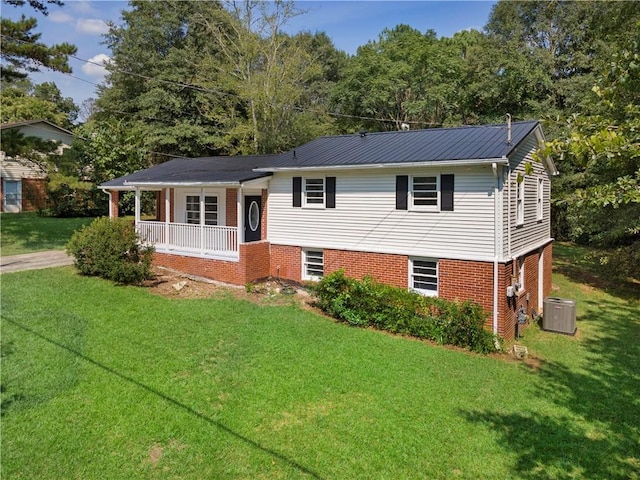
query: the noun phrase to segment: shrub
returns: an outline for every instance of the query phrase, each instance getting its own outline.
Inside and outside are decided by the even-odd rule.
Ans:
[[[370,277],[366,277],[361,281],[346,277],[343,271],[337,271],[325,277],[312,288],[316,296],[318,306],[329,315],[355,326],[370,327],[395,333],[433,340],[441,343],[465,347],[477,352],[484,353],[495,351],[494,336],[483,328],[486,314],[480,305],[469,300],[461,303],[447,301],[443,299],[422,296],[414,292],[380,283]]]
[[[102,217],[95,220],[89,225],[74,233],[66,247],[67,252],[75,258],[74,263],[83,275],[97,276],[124,284],[138,283],[152,276],[151,265],[153,248],[139,244],[139,239],[132,221],[124,219],[110,219],[106,217]]]

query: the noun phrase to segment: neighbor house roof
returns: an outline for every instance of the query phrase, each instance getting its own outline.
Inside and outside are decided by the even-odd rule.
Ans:
[[[274,155],[263,155],[259,156],[206,157],[198,158],[177,158],[149,168],[115,179],[102,183],[100,188],[132,188],[136,186],[191,185],[237,185],[271,175],[270,173],[254,171],[256,168],[263,167],[270,164],[273,160]]]
[[[406,131],[367,133],[322,137],[282,154],[272,155],[197,158],[193,159],[180,158],[101,184],[101,188],[129,188],[148,185],[235,185],[266,176],[276,171],[287,170],[384,167],[421,164],[455,165],[499,162],[506,163],[509,155],[515,151],[523,140],[540,125],[536,120],[511,123],[510,142],[506,123],[502,124]]]
[[[45,124],[60,131],[69,135],[74,136],[74,133],[51,122],[47,120],[41,119],[36,120],[31,120],[0,124],[0,130],[9,129],[27,126],[32,126],[38,124]]]

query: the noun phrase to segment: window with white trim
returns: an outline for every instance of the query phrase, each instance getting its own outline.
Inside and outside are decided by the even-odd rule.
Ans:
[[[520,258],[517,260],[518,278],[516,285],[516,293],[520,293],[525,290],[524,289],[524,283],[525,279],[524,270],[524,258]]]
[[[517,183],[516,192],[516,224],[520,225],[524,223],[524,206],[525,184],[525,179],[521,177],[521,182]]]
[[[185,222],[189,224],[200,224],[200,195],[186,195]],[[218,225],[218,200],[217,196],[204,196],[204,225]]]
[[[540,220],[543,218],[543,209],[544,187],[544,181],[542,177],[539,176],[537,186],[537,219]]]
[[[323,277],[324,273],[324,265],[323,250],[303,250],[303,267],[302,278],[306,280],[317,280]]]
[[[325,178],[304,178],[304,190],[305,206],[323,207],[325,202]]]
[[[416,176],[412,177],[411,190],[412,207],[416,209],[420,209],[437,210],[439,202],[439,176],[433,175],[435,176]]]
[[[417,259],[410,259],[410,288],[415,291],[424,295],[433,296],[437,296],[438,292],[438,261],[434,259]]]

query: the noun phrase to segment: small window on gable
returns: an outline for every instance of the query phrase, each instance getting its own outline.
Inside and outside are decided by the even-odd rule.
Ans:
[[[324,273],[324,265],[323,250],[303,250],[303,269],[302,276],[304,280],[317,280],[323,277]]]
[[[324,206],[325,196],[325,183],[324,178],[304,178],[304,197],[306,206]]]
[[[430,209],[437,210],[438,206],[438,176],[413,176],[411,187],[412,207],[419,209]]]
[[[524,223],[524,207],[525,185],[525,179],[521,177],[521,182],[517,183],[516,194],[516,224],[520,225]]]
[[[434,259],[412,259],[410,262],[410,288],[424,295],[433,296],[438,296],[438,261]]]
[[[544,188],[544,181],[542,177],[539,177],[537,187],[537,219],[542,221],[543,215],[543,210]]]

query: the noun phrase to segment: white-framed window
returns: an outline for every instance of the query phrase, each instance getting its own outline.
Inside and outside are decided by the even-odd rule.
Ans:
[[[519,258],[517,261],[517,272],[518,274],[516,286],[516,293],[521,293],[525,288],[525,277],[524,258]]]
[[[305,206],[320,207],[324,207],[325,203],[325,178],[304,178],[304,202]]]
[[[521,177],[521,182],[517,183],[516,192],[516,224],[520,225],[524,223],[524,207],[525,185],[525,179]]]
[[[318,280],[324,276],[324,259],[323,250],[316,250],[308,249],[303,251],[303,267],[302,278],[305,280]]]
[[[200,195],[186,195],[185,212],[185,223],[194,224],[200,224]],[[204,225],[218,225],[218,200],[217,196],[206,195],[204,198]]]
[[[427,176],[415,176],[411,177],[410,191],[411,199],[411,208],[418,210],[438,210],[439,206],[439,175],[431,175]]]
[[[438,296],[438,260],[425,258],[415,258],[409,260],[409,275],[410,273],[409,284],[411,289],[421,294],[431,296]]]
[[[544,187],[544,180],[541,176],[537,180],[537,219],[542,221],[543,215],[543,209]]]

